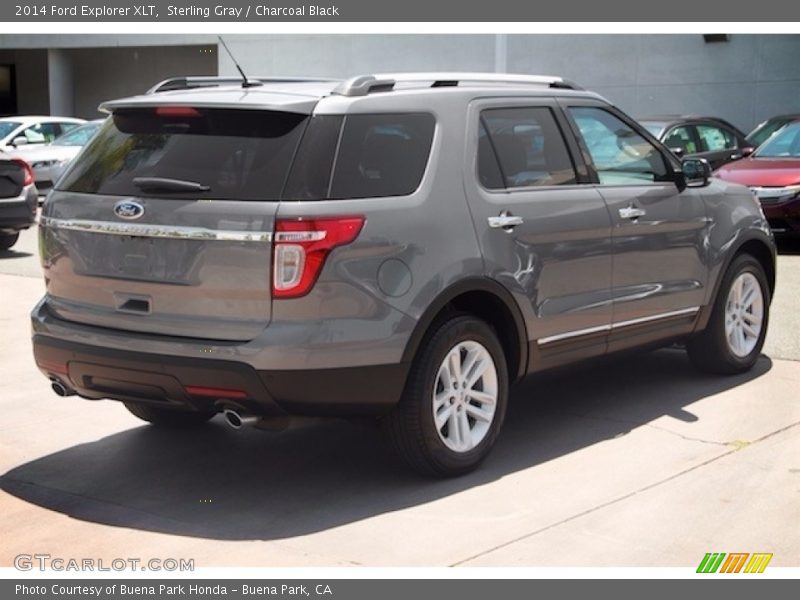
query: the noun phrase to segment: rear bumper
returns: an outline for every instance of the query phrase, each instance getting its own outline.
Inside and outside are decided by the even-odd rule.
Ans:
[[[86,399],[110,399],[143,403],[190,410],[220,410],[224,407],[235,407],[246,412],[264,416],[299,415],[327,416],[378,415],[387,411],[399,400],[407,374],[407,365],[403,364],[308,370],[257,370],[247,363],[217,359],[180,357],[97,347],[38,334],[33,336],[34,357],[41,371],[50,379],[57,379]]]
[[[15,198],[4,198],[0,199],[0,232],[12,232],[27,229],[35,223],[38,195],[35,187],[31,185],[24,189],[21,195]]]

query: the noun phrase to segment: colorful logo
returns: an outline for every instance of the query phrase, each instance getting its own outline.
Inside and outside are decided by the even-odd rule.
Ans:
[[[773,556],[773,553],[706,553],[695,572],[699,573],[763,573]]]

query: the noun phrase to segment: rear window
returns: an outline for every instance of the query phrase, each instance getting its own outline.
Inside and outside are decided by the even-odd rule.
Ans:
[[[302,142],[286,189],[285,198],[297,200],[340,199],[399,196],[411,194],[419,187],[429,158],[435,126],[435,118],[427,113],[400,113],[396,114],[362,114],[342,116],[317,116],[312,119]]]
[[[180,108],[163,107],[159,108],[117,110],[106,122],[59,184],[59,190],[112,195],[153,195],[166,197],[247,200],[267,200],[280,198],[294,153],[308,117],[301,114],[273,111]],[[141,182],[147,178],[162,178],[198,184],[198,189],[191,190],[142,188]]]

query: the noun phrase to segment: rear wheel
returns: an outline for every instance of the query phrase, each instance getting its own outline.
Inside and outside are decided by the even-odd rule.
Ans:
[[[18,240],[19,236],[19,232],[11,234],[4,234],[0,235],[0,250],[7,250],[14,246]]]
[[[724,277],[706,329],[687,344],[689,356],[694,365],[704,371],[722,374],[732,374],[747,371],[755,364],[762,349],[768,325],[770,298],[766,276],[760,263],[750,255],[744,254],[734,259]]]
[[[135,416],[154,425],[168,427],[187,427],[198,426],[206,422],[217,413],[208,411],[188,411],[163,408],[138,403],[128,402],[124,403],[125,408]]]
[[[508,375],[503,349],[494,331],[485,322],[470,316],[459,316],[443,322],[424,343],[413,364],[402,400],[383,422],[388,439],[401,460],[419,472],[441,476],[456,476],[472,470],[487,456],[495,441],[504,420],[508,394]]]

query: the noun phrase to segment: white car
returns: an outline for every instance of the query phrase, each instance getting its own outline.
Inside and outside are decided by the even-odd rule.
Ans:
[[[50,143],[23,145],[8,153],[9,157],[21,158],[30,165],[33,171],[36,186],[41,196],[48,193],[68,165],[99,129],[104,120],[98,119],[80,125],[63,134]]]
[[[37,116],[0,117],[0,152],[8,152],[27,144],[43,144],[51,142],[64,133],[86,122],[82,119],[66,117]]]

